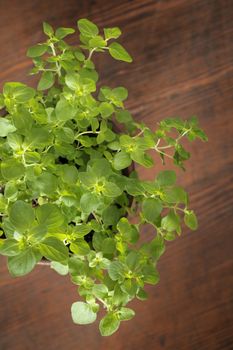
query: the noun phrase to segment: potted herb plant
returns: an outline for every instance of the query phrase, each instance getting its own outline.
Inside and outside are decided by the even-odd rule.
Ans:
[[[81,45],[71,46],[63,39],[76,31],[70,28],[58,28],[55,32],[49,24],[43,24],[46,41],[29,48],[27,55],[33,59],[34,65],[31,74],[40,74],[37,90],[19,82],[6,83],[0,96],[0,106],[2,110],[0,121],[0,222],[1,228],[0,253],[7,257],[10,274],[15,277],[22,276],[32,271],[37,263],[48,263],[61,275],[69,274],[73,283],[79,286],[78,292],[83,301],[75,301],[71,307],[72,320],[78,324],[89,324],[96,320],[101,304],[107,313],[99,322],[100,333],[104,336],[110,335],[118,329],[121,321],[128,320],[134,316],[134,311],[126,305],[134,298],[145,300],[147,295],[144,289],[146,284],[157,284],[160,278],[155,265],[165,249],[165,242],[170,241],[181,234],[181,220],[192,230],[197,229],[197,218],[188,205],[188,195],[176,182],[175,171],[165,170],[157,173],[153,181],[140,180],[132,164],[148,168],[153,166],[153,160],[147,151],[152,150],[158,154],[164,164],[166,157],[172,158],[176,166],[184,168],[183,164],[190,156],[181,143],[185,137],[191,142],[197,138],[206,141],[207,137],[199,127],[196,117],[184,121],[178,118],[162,120],[154,131],[144,124],[135,122],[130,113],[124,106],[128,93],[124,87],[104,86],[97,89],[98,74],[92,61],[93,55],[107,52],[116,60],[131,62],[132,58],[117,40],[121,33],[120,28],[105,28],[102,36],[95,24],[86,19],[79,19],[78,24]],[[152,224],[154,231],[154,238],[141,240],[140,229],[144,223]],[[135,224],[129,220],[132,216],[136,217]]]

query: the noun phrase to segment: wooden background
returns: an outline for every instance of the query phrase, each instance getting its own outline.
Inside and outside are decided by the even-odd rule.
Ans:
[[[109,57],[96,58],[97,65],[102,73],[102,82],[111,86],[124,85],[129,89],[129,99],[127,105],[138,121],[142,121],[155,128],[156,122],[166,117],[175,116],[188,117],[194,114],[198,115],[202,126],[208,134],[209,144],[199,142],[191,144],[189,149],[192,153],[192,161],[188,164],[186,173],[179,172],[179,180],[190,193],[192,207],[196,210],[201,228],[193,234],[186,229],[182,237],[169,245],[159,264],[161,279],[159,286],[147,288],[151,298],[146,302],[132,302],[137,314],[133,321],[123,323],[119,331],[110,338],[101,338],[96,324],[88,326],[73,326],[70,316],[70,304],[77,300],[76,287],[70,284],[68,278],[61,277],[48,268],[39,266],[28,276],[18,279],[11,279],[6,270],[5,259],[1,258],[0,277],[0,350],[69,350],[73,349],[84,350],[110,349],[115,350],[159,349],[174,350],[233,350],[233,279],[232,275],[233,211],[232,205],[233,171],[232,161],[233,131],[232,115],[233,101],[233,0],[143,0],[128,1],[116,0],[0,0],[0,29],[1,67],[0,78],[1,86],[6,81],[20,81],[35,84],[32,78],[26,75],[31,66],[30,60],[25,57],[26,48],[43,39],[41,25],[44,20],[55,26],[75,26],[78,18],[87,17],[101,26],[118,26],[123,29],[122,42],[133,56],[135,61],[130,65],[114,61]],[[140,173],[143,178],[152,178],[160,167],[159,160],[155,169]],[[144,236],[149,232],[145,229]]]

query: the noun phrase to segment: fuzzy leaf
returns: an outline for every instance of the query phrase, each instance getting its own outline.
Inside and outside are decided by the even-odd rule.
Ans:
[[[162,205],[160,200],[155,198],[148,198],[143,201],[142,208],[142,212],[147,222],[154,223],[160,214],[162,210]]]
[[[98,35],[99,31],[97,26],[92,22],[87,19],[79,19],[77,23],[79,31],[80,29],[81,34],[87,37],[93,37],[97,35]]]
[[[20,232],[24,233],[25,230],[29,229],[34,221],[35,218],[34,211],[31,205],[20,200],[16,202],[15,202],[11,208],[9,214],[9,218],[11,222]]]
[[[107,40],[112,39],[116,39],[121,35],[121,31],[118,27],[115,27],[111,28],[104,28],[104,33],[106,41]]]
[[[123,151],[122,151],[118,153],[117,152],[113,159],[113,165],[116,170],[121,170],[125,168],[126,168],[131,165],[132,161],[129,154]]]
[[[68,28],[60,27],[62,28],[58,28],[55,33],[55,36],[60,40],[71,34],[75,33],[75,30],[72,28]]]
[[[100,332],[102,336],[109,336],[116,332],[118,329],[120,325],[120,322],[116,315],[117,314],[109,313],[100,321],[99,328]]]
[[[19,254],[20,253],[20,249],[19,242],[17,240],[13,239],[4,239],[3,242],[4,243],[0,245],[0,253],[5,256],[14,256]]]
[[[117,60],[124,61],[129,63],[132,62],[132,58],[124,48],[123,46],[118,43],[114,42],[109,45],[109,52],[111,56]]]
[[[61,263],[67,263],[68,257],[68,248],[58,239],[54,237],[49,237],[45,239],[38,245],[41,254],[48,259],[53,261],[57,261]]]
[[[196,230],[198,227],[198,223],[197,218],[194,212],[192,211],[186,211],[185,214],[184,219],[184,223],[185,221],[186,226],[193,230]]]
[[[38,261],[38,257],[37,256],[32,249],[28,249],[15,256],[10,256],[8,259],[8,268],[10,273],[13,277],[17,277],[25,275],[32,271]]]
[[[48,89],[52,86],[53,86],[55,79],[54,73],[50,71],[47,71],[43,72],[40,80],[38,84],[37,88],[40,92],[42,90],[46,90]]]
[[[4,118],[0,118],[0,137],[4,137],[8,135],[10,133],[14,132],[16,130],[15,126],[11,124],[11,123],[8,119]]]
[[[30,47],[27,51],[27,56],[32,58],[41,56],[47,51],[48,47],[47,45],[43,44],[37,44],[37,45]]]
[[[72,319],[74,323],[82,325],[89,324],[95,322],[95,321],[97,317],[96,313],[92,311],[91,305],[88,304],[84,302],[74,302],[71,307],[71,311]]]

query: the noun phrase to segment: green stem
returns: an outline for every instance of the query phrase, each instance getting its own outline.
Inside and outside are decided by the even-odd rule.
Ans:
[[[106,308],[108,312],[110,307],[103,299],[102,299],[98,297],[98,299],[101,303],[102,301],[102,303]]]
[[[98,134],[101,132],[95,131],[97,132],[89,131],[85,131],[79,134],[74,138],[78,139],[80,136],[87,134]]]
[[[61,67],[57,61],[55,63],[56,65],[57,71],[59,78],[61,75]],[[50,43],[50,46],[54,57],[57,57],[54,45],[53,43]]]
[[[190,131],[192,129],[188,129],[183,133],[179,136],[179,137],[175,139],[175,143],[176,143]],[[163,149],[167,149],[172,147],[175,145],[167,145],[165,146],[156,147],[160,150]]]
[[[90,60],[92,56],[92,55],[95,51],[96,48],[93,48],[89,53],[89,55],[87,59],[88,60]]]
[[[160,151],[160,148],[159,150],[156,146],[154,149],[159,153],[163,155],[168,157],[168,158],[172,159],[174,158],[170,155],[164,152]]]

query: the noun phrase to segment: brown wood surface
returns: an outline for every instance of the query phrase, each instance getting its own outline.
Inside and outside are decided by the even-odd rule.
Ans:
[[[1,259],[0,280],[0,350],[69,350],[73,349],[86,350],[108,349],[117,350],[155,349],[178,350],[233,350],[233,279],[232,275],[233,211],[232,203],[233,175],[233,137],[232,109],[233,102],[233,0],[140,0],[130,1],[116,0],[0,0],[0,28],[1,68],[0,77],[1,87],[5,81],[20,81],[34,84],[33,79],[26,75],[31,66],[30,60],[25,57],[26,48],[43,39],[41,24],[44,20],[55,26],[75,26],[77,18],[87,17],[101,26],[120,26],[123,31],[122,42],[135,59],[131,65],[114,61],[105,55],[100,61],[96,56],[98,67],[102,72],[102,82],[111,86],[124,85],[129,89],[128,107],[138,121],[143,121],[154,129],[158,120],[172,116],[188,117],[194,114],[198,115],[202,126],[209,136],[208,144],[198,142],[190,145],[189,149],[192,153],[192,161],[188,163],[186,173],[179,172],[179,180],[191,194],[191,203],[199,218],[200,229],[192,234],[186,229],[182,237],[169,244],[166,252],[159,264],[161,279],[159,286],[147,288],[151,298],[146,302],[132,302],[137,314],[133,321],[123,323],[119,331],[110,338],[101,338],[96,324],[88,326],[73,326],[70,316],[70,304],[77,299],[76,289],[67,278],[61,277],[47,267],[39,266],[29,276],[13,280],[7,273],[5,259]],[[159,160],[155,169],[140,173],[143,178],[152,178],[160,167]],[[143,235],[150,233],[146,227]]]

